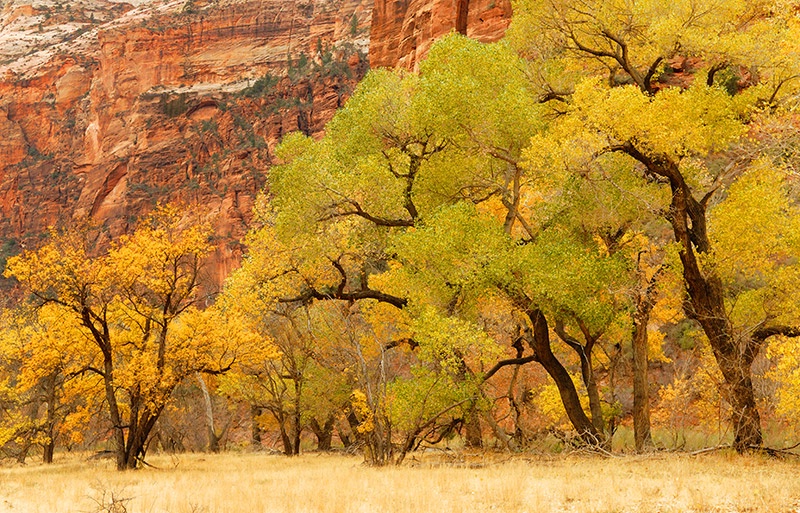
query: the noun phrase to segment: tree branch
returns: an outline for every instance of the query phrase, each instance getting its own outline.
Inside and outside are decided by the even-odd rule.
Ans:
[[[308,303],[312,300],[332,300],[355,301],[366,299],[372,299],[389,304],[401,309],[407,306],[408,300],[403,298],[367,288],[352,292],[345,292],[331,291],[324,293],[312,288],[310,288],[295,297],[278,298],[278,302],[283,304],[292,303]]]
[[[397,227],[409,227],[414,226],[414,219],[407,220],[403,219],[392,219],[375,216],[363,210],[359,203],[353,200],[348,200],[343,202],[352,206],[354,210],[341,211],[333,212],[317,219],[320,222],[326,221],[340,217],[355,216],[361,217],[373,223],[378,226]],[[333,205],[336,209],[343,204],[341,203]]]
[[[778,335],[793,338],[800,337],[800,327],[790,326],[771,326],[767,327],[762,327],[754,331],[752,335],[753,339],[762,342],[769,337]]]
[[[523,365],[536,360],[536,355],[530,355],[532,356],[513,358],[499,361],[488,371],[484,375],[482,379],[483,382],[487,381],[491,377],[504,367],[511,365]]]

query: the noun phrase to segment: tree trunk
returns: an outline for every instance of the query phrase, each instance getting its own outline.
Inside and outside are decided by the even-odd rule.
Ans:
[[[326,419],[324,424],[320,425],[316,418],[312,419],[309,426],[317,439],[317,450],[322,451],[328,451],[331,449],[332,443],[333,430],[335,422],[335,416],[331,415]]]
[[[725,380],[733,410],[734,448],[741,453],[753,445],[761,445],[763,441],[761,432],[760,419],[755,402],[751,373],[752,356],[749,360],[740,350],[726,311],[722,281],[715,274],[703,274],[693,248],[702,253],[707,252],[710,245],[706,232],[706,217],[705,208],[693,198],[682,177],[678,173],[676,181],[671,181],[673,197],[670,219],[677,241],[682,244],[679,254],[683,267],[683,274],[690,300],[687,315],[699,322],[708,338],[716,360]]]
[[[473,406],[467,413],[465,420],[465,447],[477,449],[482,448],[482,432],[479,414]]]
[[[349,448],[355,442],[354,438],[356,433],[351,426],[349,421],[349,417],[354,414],[349,413],[347,417],[348,417],[347,429],[342,425],[344,424],[340,422],[336,424],[336,431],[340,440],[345,448]]]
[[[757,408],[751,375],[752,360],[738,354],[717,356],[717,351],[714,352],[726,383],[726,390],[732,409],[732,419],[734,430],[734,447],[737,452],[742,453],[753,447],[762,445],[763,441],[759,413]]]
[[[46,405],[46,417],[45,424],[47,440],[43,445],[43,463],[48,464],[52,463],[54,454],[56,431],[56,406],[57,396],[56,391],[57,377],[57,373],[53,373],[46,379],[44,383],[47,402]]]
[[[679,255],[683,268],[683,276],[688,296],[684,306],[687,316],[700,324],[708,339],[716,360],[725,380],[726,389],[733,410],[734,448],[740,453],[763,443],[759,414],[757,410],[751,375],[751,366],[760,349],[760,345],[753,340],[741,340],[737,337],[726,311],[724,285],[713,269],[702,269],[696,254],[708,253],[711,249],[707,232],[706,201],[710,196],[698,202],[694,197],[676,162],[665,156],[651,157],[640,152],[631,142],[622,145],[621,150],[644,165],[648,172],[668,179],[672,195],[670,211],[666,217],[673,229],[674,239],[680,246]]]
[[[292,442],[287,432],[283,422],[281,422],[279,430],[284,450],[284,454],[287,456],[292,456],[293,454]]]
[[[116,459],[116,464],[117,470],[125,470],[128,466],[128,461],[125,448],[125,433],[118,406],[114,389],[113,374],[113,365],[109,355],[105,360],[104,381],[106,396],[106,401],[108,405],[110,417],[112,425]]]
[[[23,442],[19,452],[16,456],[17,463],[24,464],[27,458],[27,455],[30,450],[31,444],[27,436]]]
[[[43,463],[47,464],[51,464],[53,461],[55,442],[51,439],[43,445]]]
[[[212,401],[205,381],[202,375],[198,372],[196,376],[201,389],[204,401],[204,405],[207,433],[207,449],[209,452],[216,453],[220,451],[219,442],[221,436],[217,434],[215,427]]]
[[[251,445],[257,448],[261,448],[262,442],[262,430],[260,425],[257,419],[257,417],[261,415],[262,411],[258,406],[251,405],[250,409],[251,425]]]
[[[292,455],[300,455],[300,444],[302,428],[301,419],[302,410],[301,409],[301,400],[302,382],[298,379],[294,379],[294,388],[295,392],[294,401],[293,424],[293,450]]]
[[[544,368],[554,381],[556,385],[569,420],[580,436],[587,444],[596,445],[602,442],[601,435],[587,416],[582,407],[574,384],[568,372],[552,352],[550,341],[548,325],[544,313],[538,309],[531,309],[526,312],[533,325],[533,335],[528,337],[528,341],[535,354],[537,360]]]
[[[600,336],[600,335],[593,336],[588,330],[583,323],[579,321],[583,335],[586,341],[585,345],[575,338],[567,333],[561,320],[557,319],[554,330],[559,337],[578,354],[581,364],[581,370],[582,380],[586,388],[589,401],[592,424],[598,433],[605,433],[606,428],[602,411],[602,406],[599,392],[593,370],[592,357],[593,348]]]
[[[606,425],[603,416],[601,400],[598,388],[593,370],[591,350],[587,350],[582,365],[582,376],[586,387],[589,400],[592,424],[593,424],[598,433],[605,433],[606,429]]]
[[[126,465],[125,469],[136,469],[139,463],[144,460],[146,454],[147,442],[151,432],[157,421],[163,408],[163,405],[154,412],[146,412],[137,418],[131,415],[129,424],[130,426],[125,454],[126,460]],[[136,412],[140,411],[139,405],[131,408],[132,412]]]
[[[634,324],[632,345],[633,359],[633,416],[635,447],[637,452],[641,452],[647,447],[652,445],[650,418],[648,367],[648,333],[647,329],[651,312],[655,302],[654,292],[657,273],[649,281],[644,291],[638,291],[633,319]]]

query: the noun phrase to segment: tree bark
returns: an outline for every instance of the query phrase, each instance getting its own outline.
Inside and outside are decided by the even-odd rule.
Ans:
[[[751,369],[752,361],[737,354],[731,355],[718,355],[715,349],[715,355],[726,383],[727,394],[732,407],[732,419],[734,430],[734,448],[741,453],[746,451],[754,446],[759,446],[763,444],[763,440],[760,421],[760,416],[757,408],[751,375]]]
[[[547,321],[543,312],[536,307],[526,312],[533,326],[533,334],[528,339],[529,344],[535,353],[536,359],[544,368],[554,381],[556,385],[569,420],[580,436],[587,444],[596,445],[602,442],[602,436],[596,429],[582,408],[575,386],[568,372],[552,352]]]
[[[261,427],[257,419],[257,417],[261,415],[262,411],[258,406],[251,405],[250,409],[251,425],[251,445],[257,448],[261,448],[262,440],[262,432]]]
[[[221,437],[216,433],[213,410],[213,407],[209,391],[204,379],[200,372],[196,372],[196,378],[200,386],[204,401],[204,405],[207,433],[207,449],[209,452],[216,453],[220,451],[219,441]]]
[[[648,367],[648,333],[647,329],[650,317],[655,301],[655,283],[658,272],[648,281],[644,291],[637,291],[633,321],[633,338],[632,342],[633,362],[633,416],[635,447],[637,452],[641,452],[647,447],[652,445],[650,418]]]
[[[279,429],[284,451],[285,456],[292,456],[294,453],[292,445],[292,441],[285,427],[285,421],[279,421]]]
[[[483,447],[482,440],[482,432],[479,415],[475,408],[471,408],[467,413],[465,421],[465,447],[478,449]]]
[[[43,446],[43,463],[48,464],[53,462],[55,444],[56,418],[56,407],[57,395],[56,391],[57,381],[57,373],[53,373],[45,379],[44,383],[46,390],[46,420],[45,425],[47,440]]]
[[[578,354],[581,364],[581,371],[583,383],[586,388],[589,401],[592,424],[598,433],[605,433],[606,428],[603,416],[600,396],[593,370],[592,355],[593,348],[600,336],[592,336],[582,323],[581,325],[583,334],[586,341],[585,345],[567,333],[561,321],[557,319],[554,331],[559,337]]]
[[[302,428],[301,419],[301,404],[302,378],[295,378],[294,383],[295,395],[294,400],[293,423],[293,450],[292,455],[300,455],[300,444]]]
[[[324,451],[330,450],[332,446],[332,442],[333,430],[335,422],[335,416],[331,415],[326,420],[324,424],[320,425],[316,418],[312,419],[309,425],[317,440],[317,450]]]
[[[55,443],[52,439],[45,443],[43,447],[43,463],[47,464],[51,464],[53,461]]]
[[[751,366],[762,345],[751,339],[739,340],[726,312],[724,289],[721,279],[711,270],[702,270],[696,254],[709,252],[710,243],[707,233],[706,208],[704,202],[696,201],[676,162],[664,156],[650,157],[642,153],[630,143],[625,143],[620,149],[644,165],[650,174],[667,178],[670,185],[672,198],[668,220],[672,226],[675,240],[680,244],[679,255],[683,268],[683,275],[688,295],[684,308],[688,317],[698,322],[707,336],[716,361],[724,377],[727,395],[733,409],[734,447],[740,453],[763,443],[759,414],[756,405],[751,374]]]

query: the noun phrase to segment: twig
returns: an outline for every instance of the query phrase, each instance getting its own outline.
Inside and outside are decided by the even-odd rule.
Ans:
[[[725,449],[729,449],[733,447],[729,444],[724,445],[720,445],[712,447],[708,447],[688,453],[692,456],[703,454],[720,450]]]

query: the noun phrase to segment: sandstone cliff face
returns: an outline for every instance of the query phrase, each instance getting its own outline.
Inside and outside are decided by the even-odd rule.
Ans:
[[[415,68],[434,40],[453,29],[487,42],[501,38],[510,18],[510,0],[375,0],[316,0],[0,0],[0,259],[33,244],[48,226],[88,216],[105,225],[108,239],[125,232],[160,201],[198,202],[213,220],[222,243],[210,266],[217,284],[238,263],[255,196],[263,186],[277,141],[286,133],[297,129],[317,137],[366,71],[368,53],[373,65]]]
[[[416,69],[434,41],[453,30],[484,42],[498,41],[503,35],[511,20],[511,9],[510,0],[376,0],[372,18],[371,39],[369,58],[372,67],[402,67],[408,69]]]
[[[295,130],[318,135],[366,70],[366,54],[372,3],[368,0],[188,0],[174,1],[140,0],[137,5],[95,0],[68,2],[70,9],[42,0],[34,8],[10,1],[1,10],[0,26],[10,27],[0,39],[0,123],[0,226],[1,252],[10,253],[31,242],[50,225],[87,215],[106,225],[108,237],[118,236],[159,201],[199,202],[213,220],[223,243],[213,259],[212,272],[218,284],[241,257],[239,240],[246,230],[254,198],[263,185],[274,147],[284,133]],[[20,44],[28,35],[48,32],[39,25],[65,15],[69,30],[29,46]]]

